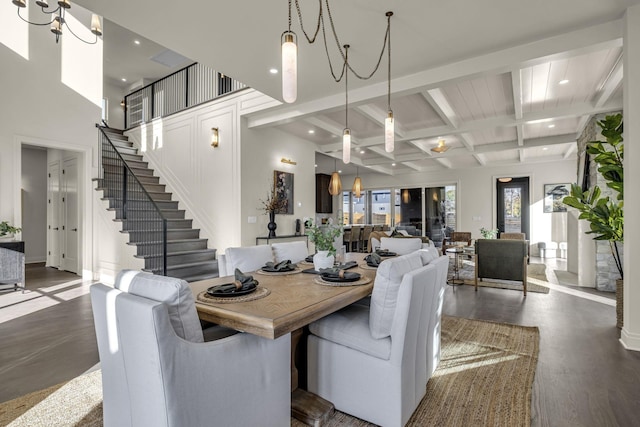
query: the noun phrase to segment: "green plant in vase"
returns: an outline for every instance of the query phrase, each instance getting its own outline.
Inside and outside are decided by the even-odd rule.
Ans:
[[[5,237],[9,235],[12,235],[21,231],[21,228],[17,227],[15,227],[9,224],[8,221],[4,221],[0,222],[0,237]]]
[[[342,234],[343,230],[342,225],[337,225],[333,224],[333,220],[329,218],[329,224],[318,226],[311,222],[309,227],[306,230],[307,235],[309,236],[309,240],[315,245],[317,251],[328,251],[328,254],[335,256],[336,252],[334,245],[335,239]]]
[[[496,238],[498,233],[498,229],[487,229],[483,227],[480,230],[483,239],[494,239]]]

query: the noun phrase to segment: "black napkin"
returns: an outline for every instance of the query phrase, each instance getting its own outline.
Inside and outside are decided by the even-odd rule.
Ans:
[[[310,255],[306,257],[305,260],[307,262],[311,262],[309,263],[313,262],[313,259],[314,255]]]
[[[378,267],[378,266],[382,260],[381,256],[376,253],[371,253],[365,257],[365,260],[368,266],[374,267]]]
[[[332,281],[354,281],[359,280],[361,276],[359,273],[351,272],[347,272],[339,268],[332,268],[320,269],[321,277],[324,279]]]
[[[233,293],[252,290],[256,288],[259,282],[250,275],[246,275],[236,268],[234,273],[235,277],[235,282],[221,285],[215,287],[215,291],[218,293]]]
[[[375,253],[380,256],[396,256],[397,254],[386,249],[377,249]]]
[[[262,267],[262,271],[273,272],[284,272],[291,271],[296,268],[296,264],[292,264],[290,260],[285,260],[278,263],[268,262]]]
[[[352,268],[357,267],[358,263],[355,261],[349,261],[334,267],[343,270],[347,270]]]

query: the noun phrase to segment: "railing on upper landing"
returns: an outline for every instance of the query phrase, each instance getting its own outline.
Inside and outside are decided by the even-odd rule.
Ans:
[[[130,129],[143,123],[149,122],[156,118],[163,117],[188,109],[221,96],[246,88],[244,84],[201,64],[195,63],[161,79],[135,91],[125,97],[125,129]]]

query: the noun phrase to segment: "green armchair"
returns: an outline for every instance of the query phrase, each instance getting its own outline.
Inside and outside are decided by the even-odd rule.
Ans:
[[[475,243],[475,279],[474,281],[476,292],[478,287],[478,279],[482,279],[486,278],[517,281],[522,281],[523,285],[524,296],[526,296],[527,288],[527,273],[528,245],[526,241],[522,240],[496,239],[477,239]]]

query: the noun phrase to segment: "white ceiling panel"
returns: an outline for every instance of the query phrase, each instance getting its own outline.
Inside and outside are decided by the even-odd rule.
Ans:
[[[357,109],[350,107],[348,113],[348,124],[351,131],[352,138],[358,139],[379,136],[383,139],[384,133],[383,122],[374,121],[360,113]],[[343,109],[339,111],[330,112],[325,114],[328,118],[339,124],[344,128],[345,124],[345,110]]]
[[[553,120],[549,120],[533,123],[528,123],[523,126],[525,139],[546,137],[556,135],[575,133],[579,119],[578,117],[571,117],[569,118],[562,118]]]
[[[512,86],[510,73],[502,73],[504,74],[492,75],[468,80],[452,85],[446,86],[442,88],[448,100],[460,119],[465,121],[476,120],[493,117],[505,116],[513,113],[514,109],[513,104]]]
[[[429,104],[421,94],[411,94],[410,95],[398,97],[392,95],[391,105],[396,123],[406,130],[413,130],[428,127],[442,126],[445,124],[443,120]],[[377,107],[385,112],[387,111],[387,100],[385,98],[372,103]]]
[[[497,127],[495,128],[491,128],[480,131],[474,132],[471,134],[474,141],[475,141],[475,145],[482,145],[501,142],[511,141],[515,141],[517,137],[516,127]]]
[[[564,156],[571,149],[575,158],[575,143],[573,144],[559,144],[540,147],[533,147],[525,149],[525,158],[530,160],[535,159],[541,159],[551,157],[555,157]]]

